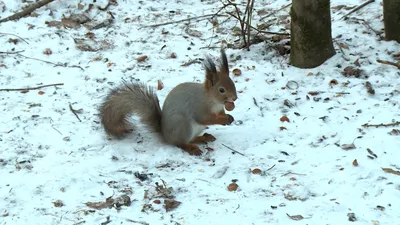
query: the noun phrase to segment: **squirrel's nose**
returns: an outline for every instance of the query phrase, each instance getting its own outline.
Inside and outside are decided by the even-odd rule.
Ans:
[[[235,97],[234,96],[232,100],[235,101],[239,98],[236,96]]]

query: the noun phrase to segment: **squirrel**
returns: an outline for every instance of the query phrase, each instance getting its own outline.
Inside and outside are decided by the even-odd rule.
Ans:
[[[201,155],[202,151],[197,144],[202,144],[215,141],[216,139],[213,135],[206,133],[200,136],[208,125],[229,125],[235,120],[232,116],[225,113],[224,106],[229,112],[235,108],[234,102],[238,99],[235,85],[229,76],[229,72],[228,61],[224,50],[221,48],[221,63],[217,69],[213,61],[208,57],[205,58],[203,65],[205,72],[205,79],[204,83],[185,82],[178,85],[169,92],[164,102],[162,110],[161,109],[158,98],[153,88],[141,82],[130,83],[124,82],[118,87],[111,90],[99,108],[102,126],[107,133],[115,137],[120,138],[133,131],[133,125],[128,120],[128,116],[135,114],[140,117],[140,121],[146,125],[153,131],[161,134],[162,138],[166,143],[177,147],[192,155]]]

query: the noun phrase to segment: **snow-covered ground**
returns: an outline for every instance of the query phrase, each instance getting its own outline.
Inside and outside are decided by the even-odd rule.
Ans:
[[[142,130],[122,140],[110,140],[100,126],[97,108],[110,88],[125,80],[142,80],[155,87],[160,79],[165,87],[157,92],[162,103],[168,92],[177,84],[187,81],[203,81],[204,73],[200,63],[183,64],[209,55],[217,59],[222,40],[231,44],[238,40],[233,27],[238,25],[234,18],[216,17],[220,25],[214,27],[209,20],[187,21],[153,28],[144,26],[215,13],[223,4],[218,0],[202,1],[179,0],[169,1],[140,1],[118,0],[104,11],[97,9],[107,5],[107,0],[58,0],[35,11],[32,16],[0,24],[0,88],[21,88],[60,83],[64,85],[45,87],[36,90],[0,92],[0,224],[236,224],[311,224],[320,225],[369,224],[394,225],[400,223],[400,175],[400,143],[398,126],[363,127],[362,124],[389,124],[400,120],[400,70],[394,66],[380,63],[376,59],[399,62],[400,44],[381,40],[383,27],[381,1],[376,1],[351,15],[349,21],[340,18],[363,0],[332,1],[332,34],[337,54],[321,66],[311,69],[301,69],[288,65],[289,54],[278,54],[279,42],[271,42],[272,35],[264,35],[265,41],[251,46],[250,51],[230,48],[226,49],[231,70],[238,68],[243,74],[233,77],[239,93],[235,110],[231,112],[237,122],[230,126],[212,126],[207,131],[218,138],[207,146],[213,149],[198,157],[191,156],[175,147],[163,145],[156,135]],[[289,7],[263,20],[259,19],[291,2],[286,0],[255,0],[253,25],[265,23],[271,32],[289,32]],[[22,0],[0,0],[0,18],[11,15],[25,5]],[[85,14],[91,20],[77,28],[74,21],[55,22],[72,14]],[[359,77],[343,75],[343,70],[348,66],[362,70]],[[170,198],[182,203],[175,208],[164,207],[164,200]],[[127,196],[132,200],[131,205],[112,201]],[[376,94],[369,94],[365,85],[368,80]],[[237,191],[228,191],[228,185],[233,182],[238,185]],[[136,62],[139,56],[149,56],[144,62]],[[288,39],[281,39],[280,48],[284,47]],[[105,23],[113,16],[115,20],[110,24]],[[80,120],[71,112],[70,105]],[[285,115],[290,122],[282,121]],[[261,173],[252,173],[257,168]],[[105,26],[97,29],[98,24]]]

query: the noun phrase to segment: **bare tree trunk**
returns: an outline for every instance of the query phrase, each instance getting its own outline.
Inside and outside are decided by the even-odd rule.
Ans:
[[[400,1],[398,0],[383,0],[383,12],[384,18],[385,36],[386,40],[394,40],[400,43]]]
[[[333,46],[331,32],[330,0],[292,0],[291,15],[291,44],[290,63],[294,66],[302,68],[313,68],[320,65],[336,53]]]

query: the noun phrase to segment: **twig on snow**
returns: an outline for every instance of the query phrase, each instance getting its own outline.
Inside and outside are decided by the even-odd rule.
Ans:
[[[352,10],[348,13],[339,19],[347,18],[350,14],[351,14],[359,10],[369,4],[373,2],[375,2],[375,0],[370,0],[366,2],[365,2]]]
[[[376,61],[379,63],[390,65],[397,67],[399,70],[400,68],[400,64],[393,62],[383,60],[377,59]]]
[[[35,90],[46,87],[55,86],[64,85],[64,83],[58,83],[54,84],[51,84],[38,86],[34,87],[20,88],[12,89],[14,88],[6,89],[0,89],[0,91],[24,91]]]
[[[384,123],[378,124],[369,124],[367,123],[362,125],[362,127],[373,127],[377,128],[382,127],[397,126],[400,125],[400,121],[396,121],[396,122],[385,124]]]
[[[270,168],[265,171],[266,172],[274,168],[275,167],[275,163],[274,165],[270,167]]]
[[[243,156],[246,156],[244,154],[226,145],[222,143],[223,146],[229,149],[234,152]]]
[[[22,51],[10,52],[0,52],[0,54],[18,54],[25,51],[23,51],[22,49]]]
[[[55,67],[59,66],[63,67],[78,68],[82,70],[83,71],[85,70],[80,66],[74,65],[70,66],[66,64],[68,63],[55,63],[48,61],[44,60],[31,57],[29,57],[18,53],[16,54],[25,58],[34,60],[39,61],[50,64],[54,65]]]
[[[76,117],[79,121],[80,122],[82,122],[80,118],[79,117],[76,112],[78,111],[74,109],[73,108],[71,104],[70,102],[69,105],[70,110]]]
[[[54,1],[55,0],[40,0],[40,1],[33,3],[29,6],[21,11],[14,14],[10,16],[0,20],[0,23],[9,21],[13,20],[17,20],[21,18],[26,16],[31,13],[35,10]]]
[[[30,43],[23,38],[17,35],[10,33],[6,33],[0,32],[0,35],[11,35],[17,37],[26,43],[28,44]]]
[[[289,172],[286,173],[282,175],[282,177],[290,174],[297,175],[306,176],[306,174],[302,174],[289,171]]]
[[[130,219],[125,219],[129,222],[136,223],[144,225],[149,225],[149,223],[141,221],[134,220]]]
[[[215,16],[214,12],[213,14],[208,14],[200,16],[192,17],[190,17],[185,19],[174,21],[167,22],[158,24],[149,25],[140,27],[139,29],[146,28],[153,28],[161,26],[173,24],[193,20],[197,21],[209,19],[206,17],[210,17],[210,16],[214,17]]]
[[[285,9],[291,6],[293,4],[291,3],[287,5],[277,10],[276,10],[273,12],[261,18],[260,20],[263,20],[275,14],[280,11]]]

